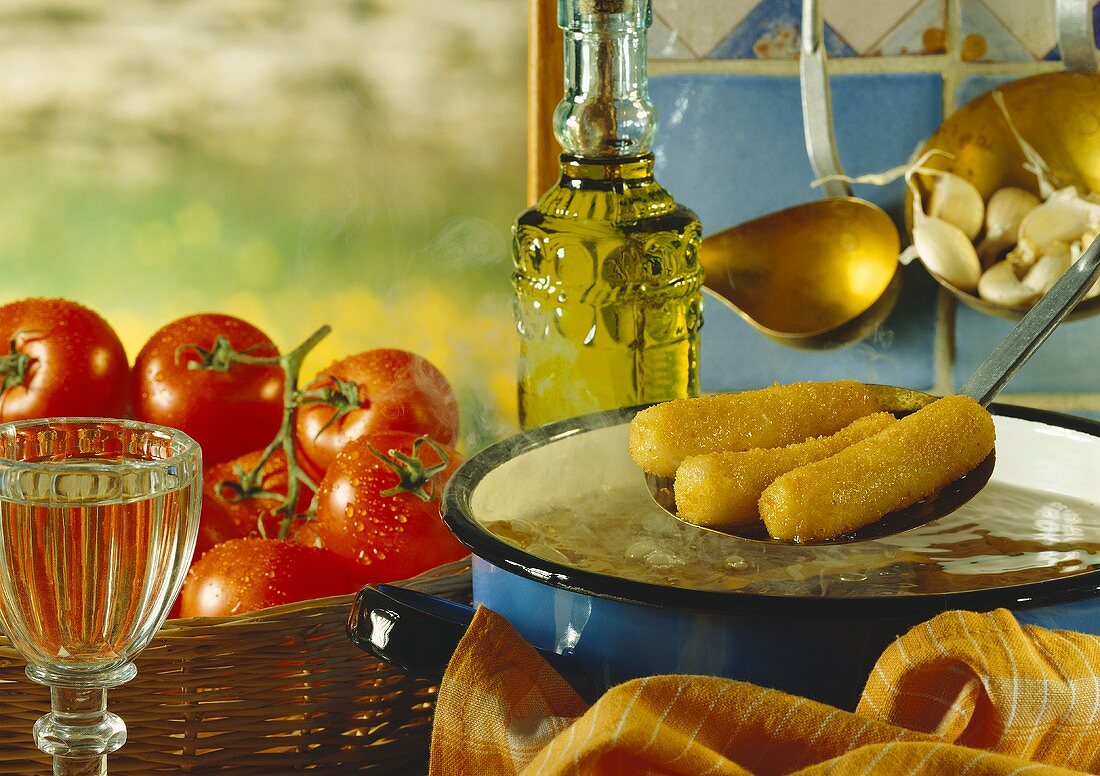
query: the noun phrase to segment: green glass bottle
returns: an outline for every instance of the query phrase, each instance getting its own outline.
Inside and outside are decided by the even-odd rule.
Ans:
[[[565,31],[565,97],[555,112],[555,133],[563,149],[560,181],[516,221],[513,246],[516,325],[520,336],[519,419],[524,428],[588,412],[695,395],[698,391],[698,349],[703,271],[697,259],[702,230],[696,215],[676,202],[654,178],[650,146],[656,127],[656,112],[648,97],[645,34],[651,20],[650,0],[560,0],[559,23]]]

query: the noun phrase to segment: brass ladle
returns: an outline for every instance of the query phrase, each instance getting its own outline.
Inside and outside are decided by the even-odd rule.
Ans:
[[[1069,314],[1100,275],[1100,238],[1098,238],[1052,288],[1033,306],[961,388],[959,393],[970,396],[983,405],[988,405],[1015,373],[1041,345],[1060,322]],[[954,512],[979,492],[991,476],[995,461],[995,450],[975,469],[949,485],[935,495],[904,509],[890,513],[879,520],[842,537],[801,544],[834,544],[875,539],[913,529]],[[916,411],[938,398],[924,392],[892,386],[870,386],[884,409],[900,416]],[[673,492],[673,479],[646,474],[646,482],[652,496],[660,506],[678,519]],[[724,531],[690,524],[701,530],[730,534],[748,540],[779,544],[794,544],[798,542],[772,538],[758,521],[751,524],[731,527]]]
[[[1067,71],[1042,74],[1006,83],[996,89],[1002,96],[1009,114],[1021,135],[1048,164],[1059,185],[1076,185],[1081,192],[1100,192],[1100,74],[1097,69],[1092,27],[1091,4],[1080,0],[1059,0],[1057,6],[1059,44]],[[992,91],[972,100],[954,112],[926,142],[918,155],[937,148],[955,157],[933,156],[926,166],[951,172],[974,183],[985,202],[1000,188],[1014,186],[1039,194],[1035,174],[1024,169],[1025,158],[994,99]],[[1010,307],[992,303],[955,287],[932,272],[938,283],[965,304],[989,315],[1018,321],[1027,311],[1027,307]],[[1067,319],[1074,320],[1100,313],[1100,296],[1082,302]],[[907,225],[912,230],[913,198],[910,193],[906,207]],[[925,178],[916,176],[924,195],[931,193]]]
[[[847,184],[835,178],[842,172],[835,148],[821,11],[817,0],[803,1],[803,40],[800,67],[804,132],[810,162],[817,178],[829,178],[823,187],[828,198],[772,213],[706,237],[700,253],[707,288],[756,329],[784,345],[809,349],[823,349],[853,343],[870,333],[889,314],[896,300],[900,283],[896,264],[901,241],[889,216],[874,204],[851,196]]]

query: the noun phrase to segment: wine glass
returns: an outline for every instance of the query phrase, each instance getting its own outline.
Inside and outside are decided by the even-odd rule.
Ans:
[[[106,690],[129,681],[137,674],[132,658],[147,645],[162,624],[182,584],[196,542],[201,494],[201,456],[198,443],[178,430],[126,420],[87,418],[53,418],[0,424],[0,620],[10,641],[27,661],[27,677],[50,687],[52,712],[38,719],[32,732],[38,748],[53,756],[55,776],[106,775],[106,756],[126,743],[125,722],[106,710]]]

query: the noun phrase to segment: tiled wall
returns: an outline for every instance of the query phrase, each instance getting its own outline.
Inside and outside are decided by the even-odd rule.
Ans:
[[[809,185],[814,176],[807,160],[802,132],[798,76],[801,0],[653,0],[655,22],[650,32],[651,92],[662,116],[655,152],[658,176],[681,201],[697,210],[708,234],[756,216],[823,196]],[[901,165],[955,107],[1007,80],[1060,69],[1054,20],[1054,0],[823,0],[839,157],[847,173],[857,175]],[[905,268],[900,299],[893,313],[875,333],[855,346],[823,352],[793,350],[766,340],[731,311],[713,300],[707,305],[703,339],[703,384],[707,390],[726,390],[800,378],[823,379],[844,376],[947,393],[960,385],[1012,326],[957,304],[916,264]],[[1100,318],[1063,324],[998,399],[1100,417]],[[884,187],[855,186],[854,193],[885,207],[900,224],[904,191],[901,182]],[[1092,0],[1095,28],[1100,31],[1100,1]]]

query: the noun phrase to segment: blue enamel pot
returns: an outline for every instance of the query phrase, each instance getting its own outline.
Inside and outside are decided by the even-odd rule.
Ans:
[[[473,599],[506,617],[534,647],[579,671],[599,689],[639,676],[673,673],[720,675],[790,692],[852,709],[874,662],[891,640],[922,621],[949,609],[989,610],[1006,606],[1023,622],[1100,635],[1100,423],[1050,412],[994,405],[998,438],[996,469],[983,491],[960,510],[927,526],[882,540],[820,548],[784,548],[727,537],[700,542],[689,527],[656,507],[625,448],[632,409],[575,418],[525,432],[475,454],[455,473],[444,495],[444,518],[453,532],[473,553]]]

